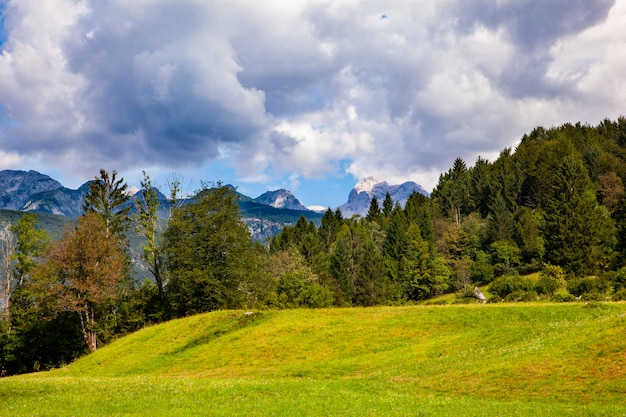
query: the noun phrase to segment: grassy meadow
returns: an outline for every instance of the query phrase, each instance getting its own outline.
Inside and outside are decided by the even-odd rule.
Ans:
[[[617,416],[626,414],[626,304],[571,304],[504,304],[390,307],[308,310],[258,311],[248,315],[241,311],[220,311],[177,320],[144,329],[113,343],[61,370],[0,379],[0,416],[386,416],[491,416],[528,415]]]

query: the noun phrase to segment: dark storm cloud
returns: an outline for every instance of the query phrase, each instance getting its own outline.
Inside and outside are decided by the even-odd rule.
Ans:
[[[94,164],[114,163],[119,169],[144,163],[174,168],[225,157],[246,177],[266,178],[266,174],[314,177],[345,170],[358,177],[375,175],[388,180],[417,179],[430,186],[457,155],[472,163],[477,155],[495,155],[534,126],[620,115],[625,80],[623,17],[626,13],[624,1],[425,1],[400,4],[376,1],[272,1],[252,3],[241,0],[199,2],[190,0],[85,1],[61,0],[8,0],[5,12],[7,38],[0,56],[0,158],[7,164],[19,158],[37,158],[64,166],[85,167],[91,174]]]
[[[511,1],[484,0],[476,2],[459,1],[451,5],[447,12],[451,18],[456,20],[458,33],[470,34],[480,25],[493,30],[502,29],[511,40],[517,51],[516,55],[501,77],[497,80],[499,87],[514,97],[537,96],[554,96],[567,93],[568,86],[545,78],[545,73],[552,60],[551,48],[558,39],[580,32],[605,20],[610,10],[615,5],[615,0],[589,1],[585,0]]]

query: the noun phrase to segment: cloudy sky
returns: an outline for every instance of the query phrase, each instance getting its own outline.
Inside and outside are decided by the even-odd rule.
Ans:
[[[117,170],[132,185],[138,183],[145,169],[161,187],[173,172],[197,189],[202,181],[230,182],[252,198],[274,188],[289,188],[306,205],[338,206],[346,201],[348,193],[359,178],[374,176],[392,183],[413,180],[431,190],[458,155],[471,166],[479,155],[493,160],[504,147],[515,146],[523,134],[540,125],[547,127],[578,122],[594,124],[626,114],[626,0],[424,0],[418,1],[288,0],[0,0],[0,169],[36,169],[75,189],[102,169]]]

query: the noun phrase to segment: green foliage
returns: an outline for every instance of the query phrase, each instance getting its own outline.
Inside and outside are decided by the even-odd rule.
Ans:
[[[6,322],[4,332],[0,332],[0,373],[12,374],[42,371],[60,367],[70,363],[86,352],[86,346],[82,334],[78,317],[74,314],[67,312],[61,312],[52,316],[47,308],[34,302],[33,297],[29,289],[23,286],[16,288],[11,297],[11,328]]]
[[[140,191],[135,203],[137,210],[135,216],[137,227],[137,232],[145,239],[145,243],[142,245],[143,257],[145,264],[155,280],[157,287],[159,298],[163,304],[165,301],[164,292],[165,278],[163,275],[163,256],[160,243],[159,219],[158,215],[159,209],[158,191],[153,186],[150,178],[144,170],[141,184],[142,190]]]
[[[246,276],[259,276],[259,271],[254,252],[255,248],[250,238],[248,230],[241,221],[235,193],[231,188],[219,185],[198,191],[191,202],[175,210],[164,233],[163,253],[165,257],[170,278],[167,289],[168,297],[174,316],[179,317],[206,311],[227,308],[235,308],[243,306],[246,297],[240,285]]]
[[[478,285],[484,285],[490,283],[495,277],[495,269],[493,265],[486,260],[486,256],[480,256],[476,261],[472,262],[469,268],[469,272],[472,282]]]
[[[554,302],[572,302],[576,301],[576,297],[570,293],[565,289],[558,289],[552,296],[550,300]]]
[[[617,290],[621,289],[626,288],[626,267],[623,267],[618,270],[614,276],[613,281],[614,289]]]
[[[610,287],[610,283],[606,280],[600,277],[594,276],[587,276],[585,277],[579,277],[573,278],[567,282],[567,288],[570,293],[577,297],[580,297],[585,299],[600,300],[605,298],[606,293]]]
[[[500,240],[492,243],[490,246],[490,251],[493,265],[498,275],[513,272],[520,262],[521,251],[512,241]]]
[[[38,217],[36,214],[28,213],[24,213],[16,223],[11,226],[10,230],[15,234],[16,240],[16,251],[14,257],[15,262],[14,267],[17,273],[17,278],[20,283],[27,281],[38,260],[42,257],[50,243],[51,239],[45,230],[37,227]]]
[[[489,292],[506,301],[533,301],[536,299],[535,284],[533,280],[527,277],[516,275],[503,275],[503,276],[496,278],[489,287]]]
[[[306,263],[304,258],[298,252],[293,249],[272,254],[269,266],[271,274],[276,281],[276,298],[271,307],[284,308],[306,307],[313,308],[327,307],[333,305],[333,295],[329,288],[319,281],[318,276],[314,274],[310,267]]]
[[[83,208],[84,212],[94,212],[99,214],[104,220],[107,233],[113,234],[123,238],[130,221],[129,215],[131,206],[127,204],[130,198],[126,191],[128,187],[123,178],[117,179],[117,173],[115,170],[110,174],[103,169],[100,169],[100,177],[96,177],[89,185],[89,191],[85,197]]]
[[[521,259],[527,263],[541,262],[545,254],[545,241],[541,234],[542,220],[541,211],[534,211],[527,207],[520,207],[515,215],[515,229],[513,235],[516,242],[521,251]]]
[[[443,212],[456,224],[460,226],[462,214],[466,214],[470,211],[469,192],[470,178],[466,163],[460,158],[456,158],[451,169],[446,173],[441,175],[437,186],[433,192],[432,197],[437,200],[438,204]]]
[[[561,266],[568,272],[579,274],[592,273],[597,272],[603,259],[599,246],[605,246],[610,252],[612,249],[614,232],[610,217],[604,215],[602,210],[597,206],[595,195],[591,187],[591,183],[581,159],[573,156],[565,158],[559,167],[555,177],[555,184],[545,206],[545,219],[544,232],[546,244],[546,258],[550,263]]]
[[[379,222],[379,224],[382,220],[382,212],[378,203],[377,197],[373,196],[371,200],[367,215],[366,214],[366,219],[370,222]]]
[[[566,289],[566,275],[562,268],[554,265],[546,264],[540,274],[536,285],[537,291],[540,294],[551,296],[561,289]]]

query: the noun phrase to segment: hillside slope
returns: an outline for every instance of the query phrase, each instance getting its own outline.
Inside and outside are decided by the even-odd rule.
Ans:
[[[626,304],[586,305],[575,303],[566,305],[539,304],[390,307],[312,310],[265,311],[247,314],[242,311],[220,311],[177,320],[143,330],[119,340],[61,370],[0,379],[0,415],[73,417],[114,416],[277,416],[493,416],[605,416],[626,415],[626,314]]]
[[[621,395],[626,388],[626,316],[626,305],[616,304],[595,308],[577,305],[520,305],[393,307],[358,309],[298,310],[259,312],[251,314],[229,311],[211,313],[178,320],[145,329],[120,340],[60,371],[65,375],[101,377],[140,376],[171,376],[229,378],[383,379],[414,390],[459,395],[477,395],[509,399],[548,397],[560,401],[625,401]]]

